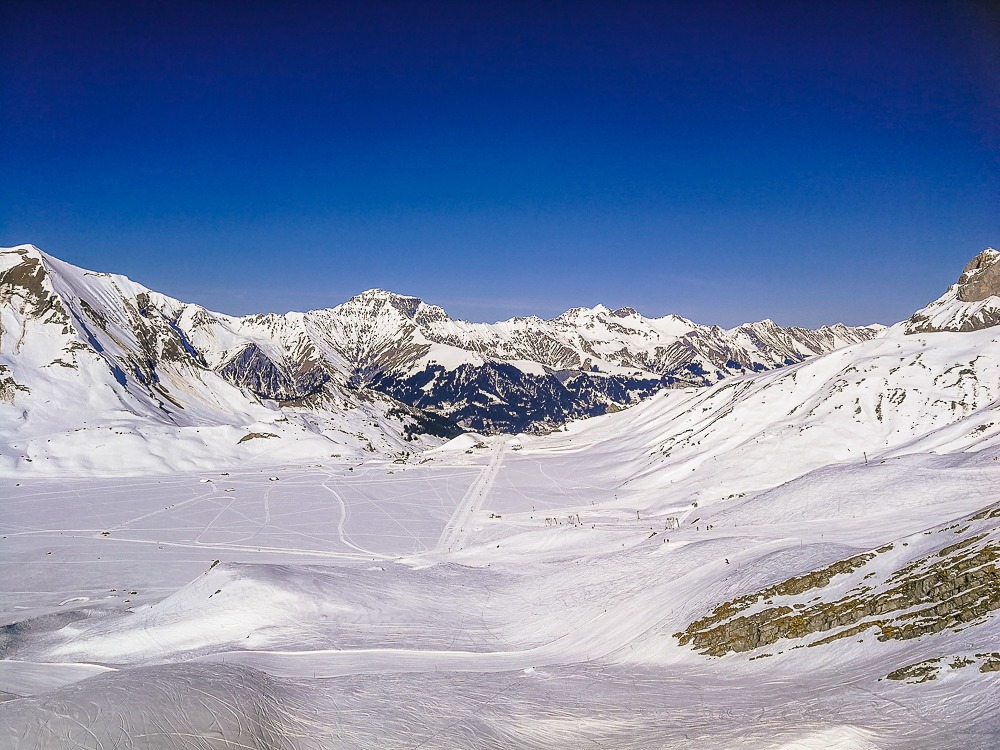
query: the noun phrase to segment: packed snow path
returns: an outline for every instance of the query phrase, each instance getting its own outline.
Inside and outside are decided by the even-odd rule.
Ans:
[[[499,472],[506,447],[503,442],[498,442],[492,446],[492,454],[489,462],[458,505],[454,514],[449,520],[435,548],[439,552],[451,552],[462,548],[469,539],[475,517],[483,508]]]

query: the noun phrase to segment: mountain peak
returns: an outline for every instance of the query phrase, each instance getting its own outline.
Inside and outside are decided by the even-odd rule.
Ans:
[[[444,319],[448,317],[446,313],[442,308],[427,304],[417,297],[397,294],[383,289],[373,288],[360,293],[351,298],[340,307],[358,307],[377,310],[390,307],[405,318],[419,322]]]
[[[36,246],[29,244],[0,248],[0,268],[9,269],[27,262],[33,265],[42,263],[45,257],[42,251]]]
[[[51,283],[45,262],[47,259],[40,249],[33,245],[22,245],[8,248],[0,248],[0,304],[8,303],[15,299],[19,299],[25,310],[31,310],[33,314],[38,314],[54,306]]]
[[[382,301],[387,302],[392,305],[401,305],[404,307],[415,307],[423,302],[419,297],[415,297],[405,294],[397,294],[386,289],[365,289],[367,290],[353,296],[348,302],[356,300],[363,302],[369,302]]]
[[[29,243],[24,244],[0,248],[0,255],[12,254],[23,255],[29,254],[34,255],[41,256],[42,252],[38,247]]]
[[[610,313],[613,317],[622,318],[633,316],[638,316],[639,314],[635,309],[631,307],[626,306],[618,309],[614,310]]]
[[[991,296],[1000,296],[1000,252],[988,246],[967,264],[958,280],[958,299],[964,302],[976,302],[984,300]]]
[[[555,318],[555,320],[571,320],[581,318],[592,318],[604,315],[609,315],[613,317],[625,317],[617,314],[620,311],[613,311],[602,303],[598,303],[592,307],[574,307],[567,310]]]
[[[979,330],[1000,324],[1000,252],[988,246],[965,266],[957,282],[948,288],[944,295],[913,314],[905,324],[905,332],[911,334],[949,331],[964,332]]]

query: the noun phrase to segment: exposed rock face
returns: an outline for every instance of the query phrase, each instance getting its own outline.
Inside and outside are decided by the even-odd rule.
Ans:
[[[940,670],[941,657],[935,657],[924,661],[902,667],[891,672],[887,675],[887,679],[897,681],[904,681],[914,684],[918,684],[935,680]]]
[[[977,653],[973,656],[967,654],[954,656],[951,660],[945,664],[944,657],[933,657],[920,662],[901,667],[889,673],[885,678],[896,681],[903,681],[909,684],[919,684],[936,680],[938,676],[946,666],[953,670],[963,669],[970,666],[978,665],[979,671],[985,673],[1000,670],[1000,653],[994,652]]]
[[[295,372],[280,363],[276,363],[255,344],[250,344],[218,371],[229,382],[246,388],[261,398],[279,401],[290,401],[305,398],[321,391],[329,376],[320,368],[316,368]]]
[[[964,302],[976,302],[984,300],[991,296],[1000,296],[1000,252],[992,248],[987,248],[968,263],[958,281],[958,298]]]
[[[9,368],[4,365],[0,365],[0,402],[12,402],[17,391],[29,392],[27,387],[16,382],[10,374]]]
[[[65,314],[52,292],[51,287],[46,284],[46,271],[40,258],[31,254],[26,250],[15,250],[13,254],[21,258],[0,273],[0,304],[18,304],[26,315],[41,318],[47,311],[54,309],[65,318]]]
[[[1000,672],[1000,652],[988,652],[990,653],[976,654],[977,657],[984,657],[987,659],[979,666],[980,672],[984,673],[991,672]]]
[[[869,566],[876,557],[898,550],[892,543],[717,606],[711,613],[691,623],[683,632],[674,634],[682,645],[689,644],[711,656],[750,651],[788,639],[805,639],[816,634],[823,636],[800,645],[816,647],[875,628],[877,640],[907,640],[980,621],[1000,608],[1000,530],[997,526],[1000,510],[995,505],[958,524],[939,528],[935,538],[947,543],[935,546],[935,552],[908,561],[887,575],[881,573],[885,566]],[[828,601],[822,596],[833,580],[845,576],[851,576],[855,585],[846,594]],[[801,598],[805,593],[820,594],[808,599]],[[955,533],[961,535],[960,541],[953,541]]]
[[[969,332],[1000,325],[1000,252],[992,248],[987,248],[968,263],[956,284],[951,286],[941,297],[913,314],[906,324],[906,333],[912,334],[942,332]]]

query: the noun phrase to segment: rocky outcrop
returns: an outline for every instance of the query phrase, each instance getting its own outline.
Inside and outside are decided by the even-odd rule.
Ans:
[[[68,323],[68,319],[61,303],[47,282],[47,272],[39,256],[25,249],[18,249],[12,252],[16,262],[5,269],[0,270],[0,305],[17,305],[23,314],[35,318],[46,318],[54,322]]]
[[[976,302],[984,300],[991,296],[1000,296],[1000,252],[992,248],[987,248],[968,263],[960,277],[958,283],[958,298],[964,302]]]
[[[250,344],[226,364],[218,370],[219,374],[233,384],[245,388],[261,398],[282,402],[302,399],[320,392],[329,376],[318,367],[296,371],[282,363],[276,363],[255,344]]]
[[[949,543],[899,568],[879,581],[881,565],[859,578],[847,594],[832,600],[824,600],[822,594],[835,577],[860,573],[877,556],[893,550],[892,544],[858,555],[717,606],[712,613],[693,622],[683,631],[675,634],[681,645],[690,645],[708,655],[721,656],[731,652],[747,652],[788,639],[805,639],[816,634],[822,637],[800,644],[815,647],[874,629],[878,640],[907,640],[949,629],[954,630],[983,619],[1000,608],[1000,535],[996,526],[996,509],[990,509],[969,519],[958,532],[952,526],[938,530]],[[820,594],[805,601],[795,599],[806,592]],[[964,538],[953,542],[955,532],[963,534]],[[976,525],[989,528],[974,534]]]
[[[936,680],[945,666],[953,670],[957,670],[976,665],[981,673],[1000,671],[1000,652],[989,652],[972,655],[966,654],[955,655],[950,661],[945,662],[943,657],[934,657],[898,668],[886,675],[886,679],[914,684],[919,684]]]
[[[691,623],[685,631],[675,634],[681,645],[689,644],[709,655],[720,656],[731,651],[741,652],[772,644],[781,638],[805,636],[810,633],[827,630],[837,624],[850,624],[852,620],[850,613],[826,611],[821,607],[785,606],[772,607],[750,615],[735,616],[762,601],[769,605],[775,597],[797,595],[827,586],[834,577],[850,573],[863,566],[876,556],[874,551],[836,562],[824,568],[794,577],[775,585],[719,605],[712,613]]]
[[[29,388],[16,382],[10,372],[9,368],[4,365],[0,365],[0,402],[12,402],[18,391],[29,392]]]
[[[970,332],[1000,325],[1000,252],[992,248],[986,248],[966,265],[956,284],[952,285],[941,297],[913,314],[904,326],[907,334],[944,332]]]
[[[935,680],[941,668],[940,663],[942,661],[941,657],[936,657],[902,667],[891,672],[887,675],[887,679],[895,681],[905,681],[911,684],[918,684]]]

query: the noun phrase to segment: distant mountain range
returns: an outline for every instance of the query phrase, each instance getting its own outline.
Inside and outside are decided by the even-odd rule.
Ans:
[[[852,327],[837,325],[814,330],[781,327],[769,320],[728,329],[698,324],[676,315],[650,319],[629,308],[575,308],[549,321],[530,316],[491,324],[454,321],[441,309],[415,299],[373,289],[331,310],[309,314],[337,323],[345,357],[353,365],[358,381],[404,402],[449,417],[465,428],[489,433],[549,430],[572,418],[597,415],[629,406],[666,387],[705,386],[730,376],[773,369],[873,337],[882,326]]]
[[[728,329],[697,324],[676,315],[650,319],[629,308],[575,308],[549,321],[531,316],[490,324],[452,320],[442,308],[379,289],[365,292],[332,309],[233,318],[159,294],[122,276],[83,270],[26,245],[0,250],[0,408],[8,437],[13,437],[7,461],[28,460],[32,440],[51,440],[99,424],[127,434],[188,434],[192,461],[206,444],[201,431],[224,431],[238,456],[267,444],[272,451],[290,431],[297,440],[332,441],[331,453],[375,452],[388,455],[412,450],[426,435],[449,436],[466,429],[490,433],[547,431],[570,419],[620,410],[664,388],[711,385],[727,377],[777,368],[876,336],[883,327],[783,328],[768,320]],[[184,461],[185,448],[172,446],[170,462]],[[144,448],[154,468],[158,452]]]

